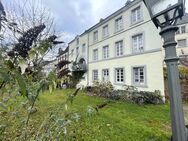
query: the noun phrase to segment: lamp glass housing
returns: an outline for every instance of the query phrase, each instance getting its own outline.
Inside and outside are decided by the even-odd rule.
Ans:
[[[150,0],[151,2],[151,11],[153,15],[155,15],[161,12],[162,11],[163,11],[174,5],[178,3],[178,0]]]
[[[185,11],[185,0],[143,0],[148,10],[152,20],[156,26],[157,27],[162,25],[166,25],[166,23],[172,22],[177,19],[182,17],[184,15]]]

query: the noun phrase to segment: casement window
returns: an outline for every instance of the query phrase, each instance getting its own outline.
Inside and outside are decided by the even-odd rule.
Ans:
[[[82,47],[82,53],[85,53],[86,49],[86,44],[83,44]]]
[[[93,42],[97,42],[98,40],[98,31],[95,31],[93,34]]]
[[[94,49],[93,52],[93,61],[99,60],[98,59],[98,49]]]
[[[133,53],[139,53],[144,52],[144,47],[143,38],[143,34],[139,34],[132,37]]]
[[[186,47],[187,46],[187,42],[186,39],[182,39],[177,41],[178,47]]]
[[[177,34],[181,34],[186,33],[186,26],[184,25],[185,26],[180,26],[177,32],[175,33]]]
[[[105,59],[109,58],[109,46],[104,46],[103,49],[103,59]]]
[[[141,21],[142,19],[141,7],[140,6],[136,8],[131,11],[131,23],[133,24]]]
[[[93,70],[93,81],[98,81],[98,70]]]
[[[186,26],[181,26],[181,33],[186,33]]]
[[[109,69],[103,69],[102,72],[102,81],[109,81]]]
[[[134,67],[133,70],[133,84],[138,86],[141,85],[145,85],[146,83],[146,76],[145,71],[146,73],[145,68],[146,67]]]
[[[124,69],[122,68],[118,68],[116,69],[115,70],[115,82],[118,83],[124,83]]]
[[[117,32],[123,29],[123,20],[122,16],[120,17],[115,20],[115,32]]]
[[[116,55],[118,57],[123,55],[124,54],[123,45],[123,40],[122,40],[120,41],[119,41],[115,43]]]
[[[103,38],[108,36],[109,34],[108,29],[108,25],[106,25],[105,27],[104,25],[102,32]]]
[[[76,55],[80,54],[79,53],[79,47],[77,47],[76,50]]]
[[[72,49],[71,52],[71,56],[75,55],[74,54],[74,49]]]
[[[79,38],[76,39],[76,44],[79,45]]]

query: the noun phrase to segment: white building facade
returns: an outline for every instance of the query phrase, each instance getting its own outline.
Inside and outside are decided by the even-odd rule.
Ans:
[[[150,18],[149,14],[142,0],[133,0],[135,1],[125,3],[125,6],[120,9],[106,18],[99,20],[101,21],[89,29],[69,43],[69,60],[74,60],[77,58],[78,62],[83,59],[87,67],[87,71],[83,79],[80,84],[84,86],[92,85],[94,81],[109,81],[113,84],[116,89],[123,89],[125,85],[130,85],[134,86],[138,88],[138,90],[149,91],[160,90],[163,96],[164,94],[164,82],[163,77],[164,53],[162,47],[162,40],[159,34],[159,30],[154,25]],[[185,39],[183,38],[181,33],[177,36],[177,40]],[[180,52],[182,48],[186,50],[185,47],[181,47]],[[185,41],[179,41],[179,43]],[[186,54],[188,52],[184,51]]]

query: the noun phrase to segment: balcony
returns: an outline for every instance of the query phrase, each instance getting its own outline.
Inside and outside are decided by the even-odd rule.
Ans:
[[[82,64],[78,63],[78,64],[72,66],[72,71],[79,71],[86,72],[87,68],[86,64]]]

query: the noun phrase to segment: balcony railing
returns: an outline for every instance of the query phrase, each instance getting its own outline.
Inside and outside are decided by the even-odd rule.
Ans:
[[[87,68],[86,64],[77,64],[72,66],[72,71],[86,71],[87,69]]]

